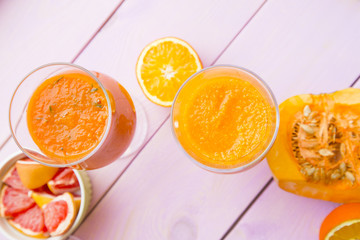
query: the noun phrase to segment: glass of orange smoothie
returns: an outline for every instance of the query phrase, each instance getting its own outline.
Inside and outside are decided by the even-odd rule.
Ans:
[[[189,78],[182,86],[178,92],[173,103],[171,116],[173,133],[178,142],[195,164],[209,171],[220,173],[227,173],[240,172],[253,166],[263,159],[275,140],[279,125],[279,111],[275,98],[270,89],[260,77],[246,69],[233,66],[215,66],[201,70]]]
[[[133,101],[127,91],[116,80],[104,74],[87,70],[77,65],[65,63],[54,63],[39,67],[25,77],[15,91],[11,101],[9,114],[10,126],[13,138],[22,151],[30,158],[46,165],[59,167],[72,166],[81,169],[94,169],[106,166],[121,156],[129,147],[134,137],[137,123],[137,115]]]

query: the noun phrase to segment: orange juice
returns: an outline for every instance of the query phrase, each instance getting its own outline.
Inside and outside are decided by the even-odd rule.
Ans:
[[[255,76],[231,67],[215,67],[201,72],[190,79],[183,86],[179,92],[173,107],[173,126],[176,137],[186,152],[194,159],[202,165],[215,169],[233,169],[247,164],[251,162],[262,154],[269,143],[274,134],[274,126],[276,122],[276,111],[271,99],[263,90],[256,79]]]
[[[78,73],[69,73],[55,76],[48,79],[39,86],[33,94],[28,106],[27,119],[29,131],[34,141],[45,154],[54,159],[59,159],[63,158],[68,161],[80,158],[87,154],[95,148],[102,138],[104,134],[108,117],[108,107],[105,95],[96,81],[86,75]]]
[[[119,158],[128,148],[135,134],[136,122],[136,114],[133,102],[127,91],[114,79],[104,74],[96,72],[90,72],[80,66],[64,63],[56,63],[42,66],[31,73],[20,83],[13,96],[10,108],[10,126],[15,141],[24,153],[31,158],[47,165],[59,167],[72,166],[83,169],[96,169],[107,165]]]

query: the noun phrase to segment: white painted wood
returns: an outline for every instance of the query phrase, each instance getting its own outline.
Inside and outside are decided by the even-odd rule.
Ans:
[[[268,1],[263,8],[224,55],[220,62],[234,62],[232,52],[236,49],[244,52],[243,57],[236,62],[257,72],[269,83],[280,102],[293,95],[304,93],[313,93],[330,92],[346,88],[359,76],[360,59],[354,56],[360,55],[360,46],[357,40],[360,35],[360,29],[357,25],[360,21],[360,1],[350,1],[346,2],[334,0],[330,1],[299,1],[295,3],[290,1]],[[284,192],[277,187],[276,182],[271,185],[246,214],[229,235],[227,239],[314,239],[318,239],[318,233],[321,222],[324,218],[337,204],[318,200],[308,199]],[[251,52],[247,50],[252,46],[258,50]],[[267,171],[258,167],[258,171],[264,171],[264,175]],[[258,29],[262,29],[261,34]],[[256,184],[266,184],[258,182]]]
[[[233,222],[242,208],[250,201],[251,195],[248,191],[250,186],[254,186],[251,192],[259,192],[262,186],[255,182],[265,182],[270,173],[263,162],[258,166],[266,169],[267,173],[256,171],[255,167],[241,174],[234,174],[224,175],[208,172],[198,167],[188,159],[184,152],[179,148],[171,134],[170,120],[164,125],[135,160],[100,203],[93,211],[75,234],[82,239],[92,240],[101,239],[220,239],[225,232]]]
[[[153,1],[140,0],[136,1],[126,1],[109,22],[75,62],[89,69],[105,73],[115,78],[129,91],[130,95],[138,100],[145,108],[148,120],[148,129],[147,140],[155,132],[170,114],[170,108],[166,108],[155,105],[146,98],[138,85],[135,73],[135,67],[139,54],[146,45],[156,39],[167,36],[174,36],[184,39],[192,45],[199,55],[205,66],[211,64],[262,3],[262,1],[243,1],[233,0],[224,4],[218,1],[198,0],[175,1],[159,0]],[[122,172],[132,158],[121,159],[108,167],[90,172],[94,185],[94,201],[96,202]]]
[[[359,78],[354,85],[353,87],[356,88],[360,88],[360,83]],[[360,77],[360,74],[359,75]]]
[[[146,108],[149,121],[149,128],[148,139],[169,114],[169,109],[156,106],[146,100],[137,84],[135,76],[135,66],[137,57],[144,46],[157,38],[167,36],[176,36],[187,40],[198,52],[205,65],[209,65],[237,33],[262,3],[262,1],[233,1],[228,4],[223,4],[217,1],[183,1],[171,2],[163,0],[149,2],[150,1],[129,1],[125,3],[79,58],[76,63],[89,69],[104,72],[114,77],[127,88],[131,95],[136,97]],[[94,194],[92,206],[98,201],[129,163],[130,158],[117,161],[109,167],[89,172],[93,185]],[[17,147],[11,141],[0,153],[6,153],[0,155],[6,155]],[[93,231],[84,228],[85,231],[93,233],[93,237],[97,238]],[[108,231],[102,228],[99,233]],[[214,38],[214,31],[217,35]]]
[[[0,1],[0,84],[1,82],[0,94],[2,103],[0,107],[0,145],[10,133],[8,121],[8,113],[9,105],[12,94],[16,87],[20,82],[30,71],[43,64],[56,61],[63,61],[70,62],[102,24],[116,7],[120,0],[110,0],[106,1],[96,0],[90,1],[84,0],[70,1],[72,0],[54,1],[49,0],[41,1],[34,0],[20,1],[6,1]]]
[[[183,235],[175,232],[180,229],[185,233],[184,239],[219,239],[229,226],[243,211],[271,176],[266,161],[245,173],[225,176],[205,172],[191,164],[174,144],[169,126],[165,124],[141,153],[96,208],[75,235],[88,239],[102,238],[129,239],[159,239],[175,238]],[[357,56],[360,50],[355,37],[359,35],[355,29],[359,21],[358,2],[328,1],[303,1],[291,2],[283,1],[268,1],[255,17],[227,50],[217,63],[223,63],[244,66],[258,73],[273,89],[279,101],[298,93],[332,91],[349,86],[358,75],[359,58],[353,59],[353,55]],[[105,219],[104,225],[110,225],[110,231],[102,232],[97,219]],[[96,235],[90,234],[86,229],[98,229]],[[297,231],[307,231],[307,229],[296,228]],[[283,228],[291,226],[289,221]],[[300,219],[304,221],[310,221],[305,217]],[[294,239],[292,235],[286,239]],[[268,217],[264,211],[264,218]],[[261,231],[261,224],[257,228]],[[298,223],[295,227],[303,225]]]
[[[295,239],[318,240],[319,230],[323,219],[339,204],[320,200],[302,197],[286,192],[279,188],[273,181],[266,191],[250,209],[236,227],[226,239],[229,240],[243,240],[254,239],[258,240]]]
[[[260,75],[271,87],[279,103],[287,98],[297,94],[310,93],[332,92],[349,86],[359,75],[360,57],[360,45],[358,40],[360,36],[360,1],[325,0],[313,1],[309,0],[301,1],[269,0],[224,54],[217,63],[222,64],[233,64],[245,67]]]

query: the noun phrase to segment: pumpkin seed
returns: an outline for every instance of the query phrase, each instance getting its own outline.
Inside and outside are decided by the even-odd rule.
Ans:
[[[335,154],[333,152],[327,149],[320,149],[319,152],[319,154],[326,157],[328,156],[332,156]]]
[[[307,125],[303,124],[301,124],[300,127],[307,133],[312,135],[313,133],[314,135],[314,129],[311,127]]]
[[[356,181],[355,180],[355,177],[354,176],[351,172],[347,171],[345,173],[345,177],[352,182]]]
[[[308,106],[310,105],[306,105],[303,110],[303,113],[305,117],[308,117],[310,115],[311,111],[310,107]]]
[[[312,111],[314,112],[311,112],[308,118],[309,119],[314,119],[314,117],[319,113],[316,111]],[[313,121],[318,122],[318,120],[315,120]]]
[[[341,176],[339,173],[335,172],[331,174],[331,178],[332,180],[336,180],[340,178]]]
[[[342,174],[346,171],[346,164],[343,162],[341,162],[339,166],[339,168]]]
[[[310,176],[314,173],[316,169],[313,167],[309,168],[305,168],[306,173],[309,177]]]
[[[353,125],[354,121],[352,120],[349,121],[349,126],[352,127],[354,127],[354,123]]]

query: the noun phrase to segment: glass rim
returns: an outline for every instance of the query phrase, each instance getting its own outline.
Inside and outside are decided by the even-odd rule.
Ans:
[[[12,95],[9,107],[9,122],[11,134],[14,140],[17,145],[26,156],[35,161],[47,166],[60,168],[73,166],[83,162],[91,157],[98,151],[100,147],[102,147],[110,131],[111,124],[112,120],[112,108],[109,95],[108,95],[107,91],[99,79],[90,71],[85,68],[78,65],[72,63],[62,62],[54,62],[52,63],[48,63],[40,66],[31,71],[27,74],[25,76],[20,82],[17,86]],[[14,131],[16,131],[20,118],[18,118],[14,129],[11,120],[11,113],[13,101],[16,94],[18,90],[25,81],[30,76],[36,72],[47,67],[51,67],[52,66],[65,66],[74,68],[84,72],[87,74],[98,83],[105,95],[108,107],[108,116],[105,131],[100,142],[96,146],[96,147],[85,156],[74,162],[69,163],[65,164],[52,164],[41,161],[33,157],[29,150],[23,147],[18,140]],[[24,111],[27,109],[28,102],[25,106]],[[42,154],[49,158],[46,154]],[[45,78],[45,80],[49,78]]]
[[[227,64],[218,64],[220,65],[215,65],[204,68],[196,72],[189,77],[187,79],[180,87],[175,96],[171,109],[171,124],[172,134],[176,141],[178,145],[191,161],[199,167],[214,173],[236,173],[241,172],[250,168],[254,166],[260,162],[266,155],[271,148],[274,143],[276,139],[279,128],[280,121],[280,117],[279,108],[275,96],[272,91],[268,85],[263,79],[253,72],[243,67]],[[276,120],[275,129],[272,135],[271,140],[262,153],[253,160],[243,165],[232,168],[219,168],[211,167],[200,162],[195,159],[186,151],[177,137],[175,131],[173,121],[174,123],[174,109],[175,103],[182,89],[196,76],[208,70],[214,69],[217,68],[230,68],[244,72],[249,75],[262,84],[262,88],[267,91],[267,92],[274,104],[276,114]]]

